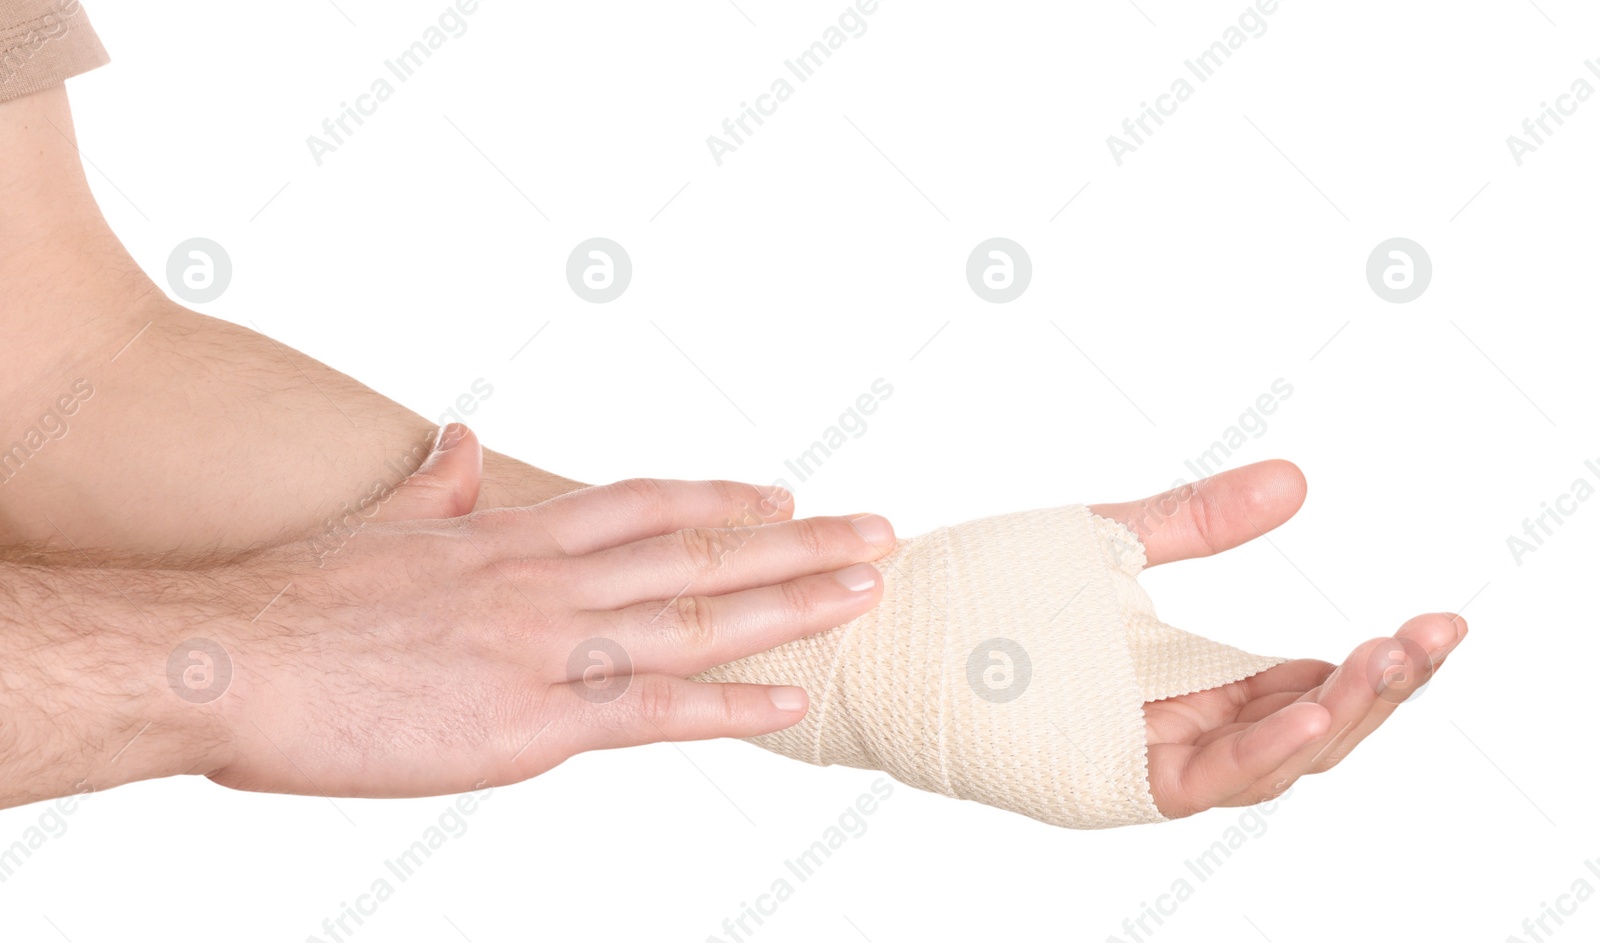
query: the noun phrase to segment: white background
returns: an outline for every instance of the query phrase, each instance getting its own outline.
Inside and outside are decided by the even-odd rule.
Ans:
[[[1237,809],[1153,827],[1077,833],[902,787],[747,940],[1106,939],[1184,876],[1196,890],[1152,936],[1159,940],[1506,939],[1581,878],[1600,889],[1589,718],[1600,500],[1590,500],[1519,566],[1506,541],[1600,462],[1594,410],[1597,101],[1586,102],[1519,168],[1505,140],[1600,58],[1595,11],[1572,0],[1437,4],[1287,2],[1120,168],[1105,141],[1238,18],[1242,0],[968,4],[885,1],[852,38],[719,168],[704,141],[838,18],[844,0],[535,5],[491,0],[319,168],[305,141],[439,17],[443,0],[293,0],[269,5],[98,0],[87,5],[116,62],[71,84],[82,150],[104,210],[140,262],[159,277],[179,240],[208,236],[232,253],[234,284],[205,312],[258,327],[432,417],[482,377],[495,388],[472,422],[487,444],[587,482],[641,475],[790,479],[805,513],[884,512],[903,534],[1022,507],[1136,498],[1169,487],[1279,377],[1294,392],[1227,464],[1286,456],[1311,480],[1305,510],[1269,540],[1144,577],[1168,622],[1257,651],[1334,659],[1419,612],[1464,609],[1474,633],[1431,686],[1336,772],[1304,781],[1209,881],[1183,866],[1241,820]],[[585,755],[530,783],[501,789],[348,940],[706,939],[761,894],[877,777],[861,770],[807,767],[732,741]],[[0,887],[6,938],[94,943],[142,936],[297,941],[318,936],[450,803],[253,796],[174,779],[94,795]],[[1033,258],[1033,284],[1012,304],[985,303],[964,282],[967,253],[991,235],[1018,240]],[[582,301],[564,280],[567,253],[591,235],[616,239],[633,257],[633,285],[609,305]],[[1418,301],[1391,305],[1366,284],[1367,254],[1392,235],[1418,240],[1433,258],[1434,282]],[[880,376],[895,389],[866,429],[802,484],[783,468]],[[1580,903],[1556,939],[1600,934],[1600,902]],[[45,807],[0,812],[0,844],[20,836]]]

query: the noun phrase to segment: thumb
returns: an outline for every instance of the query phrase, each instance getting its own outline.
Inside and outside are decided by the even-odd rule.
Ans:
[[[1137,502],[1091,505],[1091,512],[1126,525],[1144,544],[1148,566],[1215,554],[1236,547],[1283,524],[1298,511],[1306,497],[1306,478],[1294,464],[1281,460],[1269,460],[1226,471]]]
[[[400,484],[380,506],[374,521],[396,521],[451,518],[471,513],[478,499],[482,468],[482,448],[475,434],[464,424],[452,423],[441,428],[435,436],[433,450],[418,469]]]

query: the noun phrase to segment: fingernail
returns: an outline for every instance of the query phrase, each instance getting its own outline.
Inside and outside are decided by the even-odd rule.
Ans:
[[[863,514],[850,517],[849,520],[861,536],[875,547],[885,550],[894,544],[894,535],[892,526],[884,517],[874,514]]]
[[[443,451],[454,447],[464,438],[468,428],[462,423],[450,423],[440,429],[436,438],[435,451]]]
[[[835,579],[849,591],[858,593],[871,589],[878,583],[879,573],[875,567],[866,563],[860,563],[841,569],[833,574]]]
[[[769,696],[774,706],[781,711],[790,712],[804,711],[807,704],[807,694],[802,688],[793,686],[779,686],[768,688]]]

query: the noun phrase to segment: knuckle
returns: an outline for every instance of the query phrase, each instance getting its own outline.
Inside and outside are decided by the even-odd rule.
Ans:
[[[666,514],[671,497],[665,484],[661,480],[646,478],[633,478],[618,482],[613,486],[625,499],[635,513],[651,521],[658,520]]]
[[[715,529],[698,527],[678,531],[681,552],[697,572],[704,572],[716,569],[721,564],[723,548],[720,534]]]
[[[785,613],[791,618],[803,618],[814,614],[818,607],[815,597],[800,581],[791,580],[778,585]]]
[[[613,487],[641,504],[649,504],[658,503],[666,498],[666,489],[660,480],[646,478],[632,478],[617,482]]]
[[[725,728],[733,728],[738,726],[745,713],[744,701],[739,697],[739,689],[732,685],[725,684],[720,686],[721,700],[721,715],[719,719]]]
[[[675,706],[675,698],[674,689],[667,678],[658,676],[634,678],[635,704],[638,715],[649,724],[656,727],[663,727],[671,719]]]
[[[672,604],[674,625],[678,632],[678,643],[695,651],[703,651],[715,647],[718,631],[709,601],[701,596],[681,595]]]
[[[1225,517],[1215,497],[1204,490],[1198,489],[1188,505],[1191,525],[1202,543],[1211,555],[1223,549],[1219,540],[1218,523]]]
[[[795,543],[806,557],[815,559],[827,556],[829,550],[837,541],[837,536],[828,533],[821,522],[815,519],[804,519],[794,522],[793,526]]]

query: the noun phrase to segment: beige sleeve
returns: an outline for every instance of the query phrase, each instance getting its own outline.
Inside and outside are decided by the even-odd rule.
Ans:
[[[752,740],[760,746],[807,762],[881,769],[908,785],[957,798],[974,800],[1064,827],[1094,828],[1164,820],[1148,792],[1143,703],[1210,688],[1257,673],[1284,660],[1254,655],[1174,628],[1157,619],[1150,599],[1135,579],[1147,560],[1133,532],[1079,505],[986,518],[907,540],[879,564],[886,584],[879,607],[846,625],[706,672],[697,679],[801,685],[813,699],[807,717],[791,728]]]
[[[90,24],[87,14],[78,0],[0,0],[0,102],[13,99],[59,85],[69,78],[107,63],[110,59]]]

